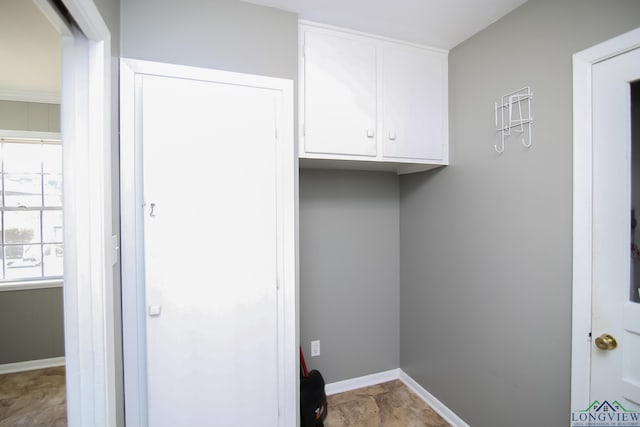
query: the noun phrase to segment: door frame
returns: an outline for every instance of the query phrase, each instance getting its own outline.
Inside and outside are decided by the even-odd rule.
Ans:
[[[593,255],[592,203],[593,197],[593,175],[592,162],[593,144],[592,121],[592,67],[596,64],[618,55],[640,47],[640,27],[577,53],[573,55],[573,279],[572,302],[572,348],[571,371],[571,410],[588,407],[590,398],[591,303]]]
[[[298,294],[299,289],[297,252],[298,246],[298,156],[293,134],[293,81],[277,78],[131,59],[120,58],[120,118],[121,140],[120,160],[121,222],[124,374],[126,425],[148,426],[147,410],[145,328],[146,314],[144,291],[143,189],[140,140],[142,130],[136,124],[140,118],[141,110],[136,103],[141,93],[135,82],[143,75],[165,76],[206,81],[215,81],[271,89],[283,93],[277,106],[276,117],[278,124],[277,138],[278,244],[278,317],[278,351],[281,356],[278,369],[281,374],[278,385],[281,408],[281,426],[295,427],[298,419],[299,397],[299,355]],[[241,174],[242,159],[226,159],[237,162]]]
[[[61,132],[63,141],[64,241],[65,245],[63,294],[66,378],[67,422],[70,427],[89,426],[115,426],[117,422],[117,390],[115,330],[115,310],[118,305],[114,299],[113,265],[118,261],[112,243],[111,139],[111,39],[109,30],[93,0],[61,0],[78,28],[65,21],[54,6],[46,0],[33,0],[61,35],[62,46]]]

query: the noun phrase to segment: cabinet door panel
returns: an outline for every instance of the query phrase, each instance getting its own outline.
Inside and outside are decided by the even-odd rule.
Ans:
[[[376,52],[373,44],[356,39],[306,31],[305,36],[304,84],[305,97],[304,104],[304,152],[315,153],[372,156],[376,156]]]
[[[445,87],[446,56],[440,54],[426,51],[417,48],[393,46],[382,48],[383,116],[383,147],[385,157],[438,160],[444,160],[444,129]]]

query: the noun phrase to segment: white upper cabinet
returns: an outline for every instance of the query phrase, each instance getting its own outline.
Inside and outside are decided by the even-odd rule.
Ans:
[[[401,158],[441,162],[445,160],[445,125],[446,88],[443,84],[446,79],[443,56],[412,47],[387,44],[379,50],[381,58],[382,97],[383,105],[383,132],[382,136],[384,157],[393,158]]]
[[[376,71],[376,52],[374,47],[360,40],[347,38],[337,35],[308,32],[305,38],[305,131],[304,148],[307,153],[345,154],[368,156],[377,156],[376,133],[377,116],[376,111],[377,88]]]
[[[355,32],[306,22],[300,24],[300,166],[305,167],[386,170],[404,173],[425,170],[448,163],[447,82],[447,51],[433,49]]]

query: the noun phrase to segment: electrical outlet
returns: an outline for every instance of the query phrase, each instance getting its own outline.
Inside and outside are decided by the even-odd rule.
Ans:
[[[320,340],[315,340],[317,341],[311,341],[311,356],[314,357],[319,356],[320,354]]]

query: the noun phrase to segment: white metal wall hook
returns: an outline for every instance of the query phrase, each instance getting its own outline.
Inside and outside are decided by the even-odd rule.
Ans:
[[[497,143],[493,146],[497,153],[502,154],[500,153],[504,152],[505,147],[504,134],[501,139],[501,144],[499,148],[498,143]]]
[[[531,114],[531,110],[533,96],[531,88],[527,86],[518,90],[502,95],[500,103],[495,102],[494,106],[495,110],[495,120],[496,132],[500,132],[501,136],[501,142],[494,145],[496,152],[500,154],[505,151],[505,139],[511,135],[511,129],[520,134],[522,145],[526,148],[532,147],[532,126],[533,118]]]

